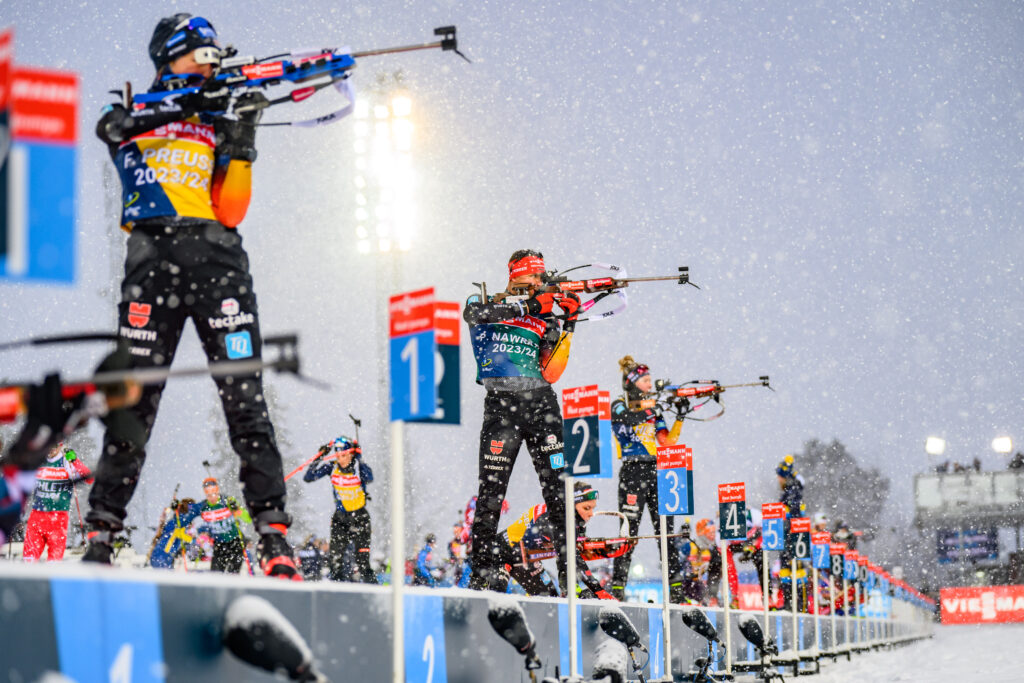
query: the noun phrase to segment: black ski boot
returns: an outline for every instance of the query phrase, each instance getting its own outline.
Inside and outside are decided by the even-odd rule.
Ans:
[[[257,546],[257,554],[260,565],[267,576],[275,577],[289,580],[302,581],[303,577],[296,567],[291,546],[284,537],[292,520],[287,513],[279,510],[268,510],[258,514],[254,520],[256,529],[261,538]]]
[[[620,602],[624,601],[625,593],[625,587],[622,585],[613,585],[610,592],[613,597]]]
[[[112,565],[113,553],[113,540],[114,532],[109,529],[99,529],[88,533],[89,543],[82,560],[84,562],[88,562],[107,565]]]

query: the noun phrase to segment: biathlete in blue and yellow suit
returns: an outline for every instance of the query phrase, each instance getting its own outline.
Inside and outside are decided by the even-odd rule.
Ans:
[[[470,327],[471,341],[477,366],[477,381],[487,389],[480,437],[477,506],[473,527],[470,588],[481,590],[498,580],[503,549],[497,536],[499,515],[519,448],[525,440],[537,474],[550,518],[560,580],[566,573],[564,518],[565,513],[564,488],[557,472],[564,467],[561,411],[551,384],[558,380],[565,367],[580,301],[573,293],[539,293],[545,268],[541,253],[530,250],[518,250],[508,261],[509,279],[507,290],[483,301],[479,295],[469,297],[462,315]],[[556,305],[565,313],[564,326],[552,311]]]
[[[153,568],[168,569],[173,568],[176,558],[183,555],[182,548],[192,542],[193,537],[188,532],[188,527],[199,512],[190,512],[195,502],[192,498],[186,498],[179,501],[173,501],[171,507],[166,509],[160,518],[160,528],[151,548],[148,562]]]
[[[803,481],[795,468],[795,458],[791,455],[786,455],[776,468],[776,472],[780,491],[780,500],[786,507],[785,531],[788,539],[790,520],[795,517],[802,517],[805,506],[803,502]],[[788,541],[780,556],[780,570],[779,574],[783,599],[783,610],[791,610],[792,594],[793,553]],[[797,602],[799,611],[806,611],[808,586],[808,572],[804,562],[798,559],[796,565]]]
[[[653,386],[648,366],[638,363],[629,355],[619,360],[625,397],[616,399],[611,405],[613,434],[619,447],[622,463],[619,475],[618,498],[619,510],[627,517],[630,536],[637,536],[644,508],[647,507],[654,530],[659,531],[658,497],[656,458],[658,446],[675,445],[681,431],[682,420],[677,418],[670,431],[652,393]],[[674,538],[670,538],[668,558],[671,600],[677,603],[684,599],[682,567]],[[632,548],[614,560],[611,592],[618,600],[623,598],[628,579],[632,553]],[[667,533],[673,535],[673,519],[669,516],[666,521]]]
[[[336,508],[331,523],[329,564],[331,581],[353,581],[357,578],[350,572],[344,571],[344,557],[349,544],[354,544],[354,560],[351,566],[358,571],[358,580],[364,583],[378,583],[370,564],[371,520],[366,504],[368,499],[366,485],[374,480],[371,468],[362,461],[360,444],[345,436],[341,436],[321,448],[321,454],[311,463],[304,476],[305,482],[311,482],[330,475]]]
[[[529,509],[500,534],[503,568],[503,579],[505,587],[509,577],[516,580],[528,595],[559,596],[559,589],[552,583],[540,560],[556,556],[552,539],[553,535],[552,522],[545,503]],[[578,481],[574,483],[575,527],[577,542],[585,538],[586,525],[595,513],[599,493],[586,482]],[[583,598],[613,599],[587,567],[586,561],[578,543],[576,547],[577,582],[577,594]],[[495,587],[500,590],[503,586],[500,581]]]
[[[227,109],[227,90],[200,89],[195,93],[165,100],[142,109],[129,109],[120,102],[106,106],[95,132],[108,147],[122,184],[122,227],[129,232],[119,308],[119,336],[129,344],[133,368],[170,367],[186,321],[191,317],[209,362],[253,361],[261,358],[261,339],[257,306],[247,255],[236,227],[242,221],[249,203],[252,163],[256,158],[255,125],[267,100],[258,93],[248,93],[235,104],[253,108],[236,119],[209,114]],[[214,378],[227,420],[232,447],[241,459],[240,477],[246,503],[261,537],[258,549],[266,574],[301,580],[285,535],[291,520],[285,512],[285,487],[281,457],[263,396],[261,373],[249,370]],[[145,385],[140,401],[108,426],[87,516],[93,532],[84,560],[110,564],[113,536],[121,529],[146,456],[145,447],[153,427],[164,383]],[[159,21],[148,50],[157,72],[151,91],[163,91],[207,83],[218,67],[221,53],[213,26],[205,19],[182,13]]]

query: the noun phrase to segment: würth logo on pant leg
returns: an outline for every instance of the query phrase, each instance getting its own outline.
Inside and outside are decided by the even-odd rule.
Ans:
[[[493,454],[497,455],[501,453],[503,449],[504,444],[503,440],[491,440],[490,445],[490,450]]]
[[[139,328],[145,327],[150,320],[152,305],[138,302],[130,302],[129,309],[127,318],[129,323],[132,327]]]

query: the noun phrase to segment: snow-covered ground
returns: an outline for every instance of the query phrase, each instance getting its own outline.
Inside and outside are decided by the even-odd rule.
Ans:
[[[818,683],[878,682],[901,681],[920,683],[943,682],[970,683],[1014,681],[1024,681],[1021,647],[1024,642],[1024,624],[1003,624],[1005,625],[937,626],[934,638],[889,651],[866,653],[855,657],[849,662],[842,660],[833,663],[823,662],[821,675],[806,679]]]

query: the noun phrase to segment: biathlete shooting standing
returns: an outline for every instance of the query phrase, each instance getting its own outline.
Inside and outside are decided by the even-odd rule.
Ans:
[[[256,300],[247,256],[237,229],[247,210],[251,186],[251,166],[256,157],[255,128],[263,95],[247,93],[245,102],[256,107],[235,120],[203,113],[226,110],[226,93],[202,89],[135,112],[118,103],[106,106],[96,134],[107,144],[122,182],[122,226],[129,234],[119,313],[119,335],[129,342],[133,368],[169,367],[187,319],[192,318],[209,362],[260,359],[262,345]],[[214,377],[226,416],[232,447],[241,459],[240,474],[245,500],[260,536],[259,555],[266,574],[301,580],[285,535],[292,520],[285,511],[285,489],[281,458],[264,401],[261,372]],[[128,411],[131,419],[114,421],[108,426],[87,516],[94,532],[84,560],[110,564],[113,534],[122,529],[129,502],[137,485],[164,384],[147,384],[137,405]],[[178,13],[157,23],[148,51],[157,71],[151,92],[171,90],[180,82],[208,83],[222,56],[213,26],[204,18]]]
[[[611,406],[613,432],[619,447],[622,463],[619,474],[618,498],[619,510],[627,517],[630,536],[637,536],[645,505],[656,533],[659,529],[658,497],[656,459],[658,446],[675,445],[682,428],[682,418],[677,418],[670,431],[652,393],[653,385],[648,366],[638,363],[629,355],[619,361],[625,397],[616,399]],[[668,545],[668,566],[670,577],[670,600],[676,603],[682,602],[685,596],[682,566],[674,538],[670,538]],[[614,560],[611,592],[619,600],[623,599],[633,552],[632,548]],[[674,534],[673,518],[666,519],[667,534]]]
[[[345,436],[341,436],[321,448],[321,454],[311,463],[304,476],[304,481],[311,482],[330,474],[336,508],[333,514],[331,524],[329,563],[331,581],[358,581],[377,584],[376,576],[370,564],[371,520],[366,504],[368,500],[366,485],[374,480],[372,470],[362,459],[359,444]],[[354,544],[354,567],[359,577],[343,570],[346,550],[350,544]]]
[[[561,585],[566,574],[565,503],[559,472],[564,466],[561,411],[552,384],[559,379],[567,363],[571,339],[580,305],[579,297],[571,293],[538,293],[545,270],[543,256],[535,250],[518,250],[508,260],[509,279],[507,290],[494,296],[474,295],[468,299],[462,316],[469,325],[477,372],[477,381],[487,389],[480,439],[477,507],[472,530],[471,589],[486,590],[497,577],[501,564],[502,551],[497,535],[500,512],[517,455],[524,439],[540,481],[542,493],[550,517]],[[556,304],[565,316],[564,325],[554,314]]]

